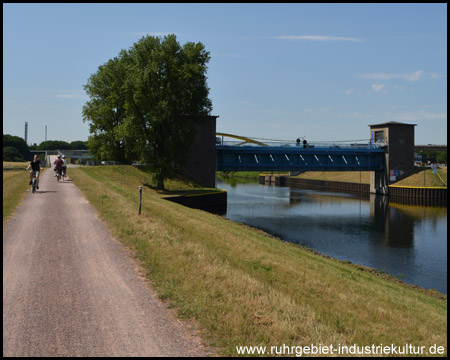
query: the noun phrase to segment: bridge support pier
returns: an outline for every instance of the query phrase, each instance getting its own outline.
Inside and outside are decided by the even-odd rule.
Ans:
[[[387,175],[387,171],[385,168],[384,170],[371,172],[370,183],[370,193],[388,195],[388,184],[389,184]]]

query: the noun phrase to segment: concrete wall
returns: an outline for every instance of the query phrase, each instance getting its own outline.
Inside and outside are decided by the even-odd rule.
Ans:
[[[273,184],[277,186],[304,186],[310,188],[331,189],[343,191],[350,191],[368,193],[370,188],[369,184],[363,183],[355,183],[332,181],[325,180],[305,179],[281,175],[260,175],[259,180],[260,184]]]
[[[206,187],[215,187],[216,159],[216,147],[215,143],[216,135],[216,120],[218,116],[210,116],[204,119],[203,124],[196,125],[195,130],[195,136],[194,141],[189,152],[188,158],[181,172],[181,174]]]
[[[389,196],[392,197],[423,198],[421,199],[438,199],[444,201],[446,205],[447,199],[447,188],[442,187],[442,188],[421,187],[397,186],[389,186]]]
[[[227,209],[227,191],[219,191],[214,193],[200,194],[184,196],[174,196],[165,198],[165,199],[182,205],[188,207],[202,210],[217,214],[225,214]]]

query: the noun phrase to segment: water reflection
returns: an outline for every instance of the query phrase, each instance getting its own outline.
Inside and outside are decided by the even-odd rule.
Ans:
[[[337,258],[381,270],[400,277],[407,282],[446,293],[447,289],[447,208],[440,206],[425,206],[413,205],[385,197],[366,194],[362,195],[333,191],[324,191],[301,188],[277,187],[252,183],[231,185],[221,182],[217,186],[228,190],[228,204],[226,217],[232,220],[242,222],[273,234],[284,240],[300,244]]]

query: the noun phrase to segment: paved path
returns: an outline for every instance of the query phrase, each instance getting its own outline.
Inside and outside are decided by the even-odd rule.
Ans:
[[[57,183],[52,170],[47,169],[41,176],[40,189],[36,194],[28,193],[22,204],[3,229],[3,356],[204,356],[205,352],[198,338],[190,335],[185,326],[176,320],[139,276],[137,265],[118,241],[114,239],[79,190],[69,181]]]

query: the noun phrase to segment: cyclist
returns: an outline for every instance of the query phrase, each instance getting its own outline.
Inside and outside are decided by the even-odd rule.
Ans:
[[[58,170],[60,173],[62,170],[63,160],[62,162],[61,155],[58,155],[57,159],[54,162],[55,168],[54,166],[55,175],[54,175],[56,178]]]
[[[65,155],[62,155],[62,162],[63,160],[62,170],[65,177],[67,177],[67,160],[65,159]]]
[[[30,180],[29,185],[32,185],[32,180],[33,172],[35,172],[36,178],[36,188],[39,189],[39,176],[40,172],[42,169],[41,162],[38,158],[38,156],[39,155],[35,154],[32,161],[30,163],[26,169],[27,171],[31,166],[32,170],[30,172]]]

